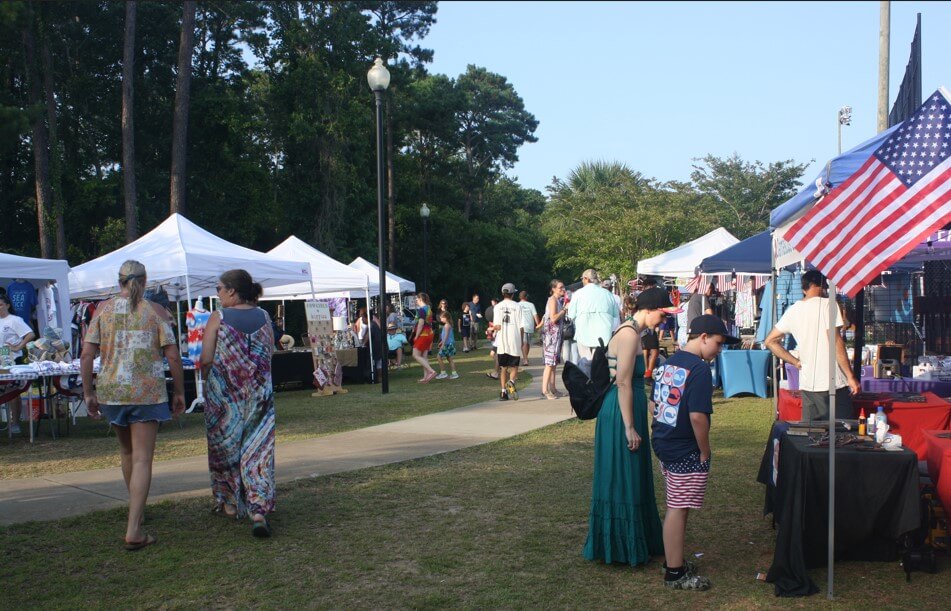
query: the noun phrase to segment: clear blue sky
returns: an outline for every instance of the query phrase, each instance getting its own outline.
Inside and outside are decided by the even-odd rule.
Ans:
[[[853,106],[853,125],[843,128],[843,151],[876,134],[879,31],[879,1],[855,2],[630,3],[622,2],[440,2],[436,23],[422,45],[435,51],[429,71],[456,77],[472,63],[507,77],[539,122],[537,143],[523,145],[512,174],[524,186],[544,191],[554,175],[563,178],[582,161],[598,159],[623,162],[644,175],[662,180],[689,180],[693,159],[709,153],[724,157],[736,152],[746,161],[815,160],[803,178],[810,181],[836,149],[836,114],[842,105]],[[922,13],[923,96],[943,85],[951,88],[951,2],[891,2],[891,104],[894,100],[908,60],[917,11]]]

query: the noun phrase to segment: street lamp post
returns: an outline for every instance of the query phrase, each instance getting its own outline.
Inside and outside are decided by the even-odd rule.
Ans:
[[[429,293],[428,286],[428,221],[431,211],[427,204],[423,203],[420,209],[420,215],[422,219],[423,227],[423,292]]]
[[[390,83],[390,74],[379,57],[374,60],[374,66],[368,71],[367,78],[369,86],[374,93],[375,103],[377,160],[378,250],[379,284],[379,293],[380,297],[378,315],[381,327],[385,322],[386,274],[385,268],[384,251],[384,162],[383,129],[383,93]],[[382,394],[388,394],[388,368],[386,364],[387,345],[386,332],[381,329],[379,346],[377,346],[378,357],[384,365],[381,369],[381,386]],[[375,368],[375,363],[371,362],[371,370]]]

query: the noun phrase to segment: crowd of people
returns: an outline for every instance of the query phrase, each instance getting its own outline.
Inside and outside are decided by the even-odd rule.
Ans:
[[[584,558],[636,566],[663,555],[665,586],[677,590],[706,590],[712,584],[683,553],[689,512],[703,506],[712,460],[710,440],[713,382],[709,364],[725,344],[738,343],[718,316],[700,311],[700,300],[686,302],[688,320],[681,347],[659,363],[657,346],[666,331],[673,333],[668,317],[683,311],[677,295],[649,281],[636,283],[623,298],[591,268],[572,293],[560,279],[552,280],[541,316],[525,292],[506,282],[484,312],[477,294],[463,304],[457,321],[443,298],[434,311],[428,293],[416,294],[416,312],[409,338],[403,331],[401,316],[387,306],[385,320],[390,366],[403,369],[403,346],[412,345],[412,356],[423,371],[420,383],[457,378],[455,336],[459,332],[465,353],[476,349],[483,324],[496,369],[486,375],[500,380],[499,400],[518,400],[516,382],[520,367],[529,364],[529,351],[538,331],[542,348],[542,395],[549,400],[565,396],[558,389],[558,366],[568,360],[589,373],[597,349],[602,346],[613,380],[602,402],[595,429],[593,482]],[[263,290],[244,269],[221,273],[216,289],[221,306],[210,317],[202,338],[200,364],[205,381],[205,418],[213,513],[233,520],[248,519],[255,537],[271,536],[268,516],[275,508],[275,413],[270,361],[275,348],[274,327],[268,314],[256,305]],[[119,295],[100,304],[84,338],[81,365],[85,401],[91,418],[106,418],[116,432],[129,504],[123,547],[133,552],[158,541],[143,529],[144,508],[149,492],[158,425],[185,410],[183,368],[168,310],[145,298],[147,270],[137,261],[126,261],[118,271]],[[816,318],[827,307],[821,297],[824,279],[815,272],[803,276],[804,301],[783,316],[765,344],[785,360],[802,368],[802,362],[784,350],[778,340],[787,332],[807,340],[799,320]],[[380,319],[362,307],[351,329],[359,342],[383,342]],[[10,300],[0,294],[0,324],[7,324],[11,349],[29,339],[9,313]],[[655,502],[652,451],[664,476],[666,507],[662,522]],[[814,398],[804,394],[804,409],[821,413],[824,389],[809,389]],[[856,385],[845,361],[842,403]],[[166,391],[165,368],[172,377],[171,399]],[[822,356],[804,352],[800,357],[812,363]],[[439,372],[430,364],[430,351],[435,351]],[[102,361],[94,384],[94,360]],[[844,360],[842,347],[833,358]]]

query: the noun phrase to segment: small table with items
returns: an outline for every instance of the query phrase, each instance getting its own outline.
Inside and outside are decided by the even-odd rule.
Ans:
[[[933,393],[925,392],[920,395],[889,393],[861,393],[853,397],[854,419],[863,408],[867,416],[873,414],[877,405],[882,405],[887,416],[891,432],[901,435],[903,445],[915,451],[923,461],[925,454],[925,446],[922,431],[928,429],[947,429],[951,418],[951,404]],[[798,421],[801,417],[801,391],[779,390],[778,419],[785,421]]]
[[[808,569],[824,566],[827,561],[828,526],[829,453],[828,442],[820,447],[813,439],[823,435],[797,436],[787,434],[789,423],[776,422],[762,458],[757,480],[766,486],[764,515],[772,512],[776,529],[776,543],[772,565],[765,581],[775,584],[776,596],[805,596],[815,593],[819,590],[808,574]],[[836,448],[835,497],[835,560],[893,561],[897,558],[899,537],[921,526],[916,453],[904,448],[898,451],[886,451],[868,440],[849,436],[854,443]]]
[[[275,351],[272,356],[272,384],[276,390],[282,390],[286,385],[300,383],[306,388],[312,388],[313,384],[314,365],[312,351],[308,348],[282,351]]]
[[[717,362],[717,371],[723,391],[724,397],[731,397],[741,393],[751,393],[764,398],[768,396],[768,388],[767,379],[771,354],[768,350],[725,350],[720,353]]]
[[[335,350],[338,362],[342,369],[342,376],[344,381],[352,383],[362,383],[369,382],[371,379],[369,347],[361,346],[362,347]]]

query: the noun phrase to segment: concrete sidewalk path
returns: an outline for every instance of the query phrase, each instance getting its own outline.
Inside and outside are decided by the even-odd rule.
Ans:
[[[466,448],[513,436],[574,417],[568,399],[548,400],[541,395],[542,366],[535,365],[524,368],[533,376],[532,384],[520,392],[520,401],[499,401],[497,392],[489,401],[432,414],[308,440],[278,444],[276,450],[276,474],[278,483],[399,462]],[[126,505],[127,494],[119,467],[29,478],[0,481],[0,526],[35,520],[53,520]],[[206,455],[196,457],[154,462],[149,502],[203,495],[211,499]],[[540,349],[533,348],[530,363],[541,363]]]

